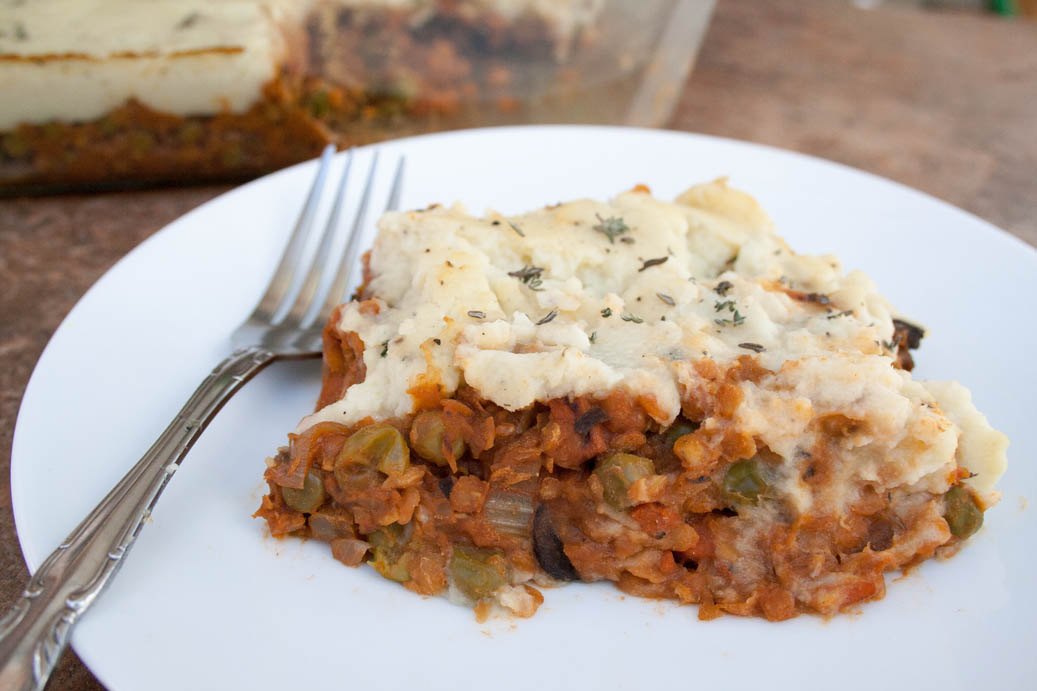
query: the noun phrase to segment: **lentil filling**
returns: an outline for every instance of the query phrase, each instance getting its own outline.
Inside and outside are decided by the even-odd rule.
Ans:
[[[960,481],[969,475],[959,467],[945,496],[908,488],[882,492],[865,485],[854,502],[838,511],[819,501],[803,513],[769,490],[783,460],[758,439],[733,424],[744,382],[758,382],[772,375],[747,353],[725,368],[706,358],[695,363],[703,385],[682,395],[682,414],[666,428],[652,420],[652,401],[615,391],[606,397],[557,398],[517,411],[504,410],[464,384],[448,399],[429,392],[414,397],[421,409],[406,418],[374,421],[369,418],[351,426],[322,421],[297,435],[269,462],[265,477],[271,489],[256,514],[266,520],[273,536],[295,535],[328,542],[333,557],[352,567],[367,563],[383,576],[423,595],[446,593],[487,616],[496,605],[520,616],[531,616],[544,598],[537,588],[565,581],[613,581],[622,592],[698,604],[700,619],[712,619],[724,613],[784,620],[803,612],[830,614],[884,595],[884,571],[908,566],[943,550],[952,550],[983,523],[980,503]],[[337,310],[325,330],[324,381],[318,409],[364,379],[363,346],[356,334],[339,332]],[[816,419],[818,442],[799,459],[803,482],[820,498],[838,480],[829,451],[857,433],[858,422],[838,414]],[[900,343],[916,347],[918,338],[904,338]]]

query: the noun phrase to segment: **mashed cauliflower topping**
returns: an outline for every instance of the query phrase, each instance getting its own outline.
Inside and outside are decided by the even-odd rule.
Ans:
[[[0,131],[25,123],[41,123],[53,120],[75,122],[94,120],[133,99],[158,111],[179,115],[208,115],[226,111],[243,112],[259,100],[264,86],[276,77],[279,65],[285,58],[285,43],[265,4],[254,0],[226,0],[218,3],[199,0],[151,0],[147,2],[126,2],[119,0],[38,0],[27,2],[0,1],[0,92],[19,96],[0,99]]]
[[[378,310],[349,302],[341,312],[340,330],[357,334],[364,343],[365,380],[350,387],[343,397],[300,422],[299,432],[322,420],[345,423],[403,417],[415,411],[414,389],[432,384],[448,396],[463,382],[506,410],[518,410],[549,399],[627,391],[662,426],[679,415],[683,395],[701,384],[694,363],[708,358],[723,368],[748,355],[771,373],[756,382],[741,382],[742,398],[732,420],[705,424],[731,424],[761,440],[785,461],[775,487],[801,512],[818,500],[838,505],[855,499],[847,489],[861,484],[945,492],[957,463],[975,474],[969,482],[986,505],[998,500],[993,485],[1004,469],[1006,441],[973,406],[967,390],[955,383],[917,382],[894,365],[893,309],[863,272],[843,273],[836,257],[796,255],[774,232],[772,222],[753,199],[720,180],[691,188],[672,203],[657,200],[641,187],[607,202],[580,200],[509,218],[492,213],[481,219],[472,217],[461,206],[385,214],[369,261],[374,280],[366,288]],[[812,421],[835,414],[857,422],[841,442],[846,456],[834,465],[845,478],[830,485],[847,496],[818,497],[805,487],[801,473],[818,428]]]

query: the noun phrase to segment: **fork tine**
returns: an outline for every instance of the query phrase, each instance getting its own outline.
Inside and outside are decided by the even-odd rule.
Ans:
[[[352,148],[347,154],[345,166],[340,178],[330,217],[326,224],[319,244],[301,288],[290,310],[280,325],[295,329],[302,324],[307,313],[317,301],[314,297],[318,290],[327,263],[325,259],[330,253],[330,248],[338,226],[345,195],[345,191],[353,160]]]
[[[402,188],[402,182],[404,174],[405,164],[405,156],[400,156],[394,176],[393,181],[385,211],[394,211],[398,209]]]
[[[378,153],[376,150],[364,191],[334,279],[329,287],[322,306],[316,317],[318,325],[325,323],[332,311],[344,298],[357,257],[361,232],[378,164]],[[395,197],[398,202],[402,171],[402,158],[397,167],[390,194],[390,204]]]
[[[327,173],[336,150],[334,145],[329,144],[322,152],[319,169],[304,206],[276,270],[270,281],[264,294],[249,319],[268,323],[272,323],[278,309],[292,285],[296,266],[299,262],[300,256],[311,229]]]
[[[326,322],[334,308],[347,297],[346,293],[355,264],[359,247],[359,238],[368,199],[377,163],[377,151],[365,191],[360,210],[354,222],[339,268],[326,296],[322,307],[317,317],[318,325]],[[402,187],[405,157],[401,156],[396,167],[387,204],[385,210],[394,210],[398,205]]]

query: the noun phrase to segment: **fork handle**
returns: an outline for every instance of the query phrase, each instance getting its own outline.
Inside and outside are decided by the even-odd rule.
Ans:
[[[7,691],[42,690],[66,646],[72,629],[78,618],[96,599],[113,577],[165,486],[187,452],[224,403],[248,380],[276,358],[274,354],[263,348],[251,347],[239,350],[219,364],[201,384],[175,418],[147,452],[34,573],[18,601],[0,622],[0,689]]]

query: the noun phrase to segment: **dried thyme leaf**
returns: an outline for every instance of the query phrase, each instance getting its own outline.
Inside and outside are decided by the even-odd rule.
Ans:
[[[549,323],[551,321],[556,318],[558,314],[558,309],[552,310],[546,315],[536,323],[537,326]]]
[[[599,214],[595,214],[600,223],[592,227],[594,230],[602,233],[608,237],[610,244],[614,244],[616,237],[631,230],[622,217],[610,217],[606,219],[602,218]]]
[[[612,312],[611,308],[607,307],[600,311],[603,318],[607,318],[611,316]]]
[[[663,264],[669,259],[668,255],[663,257],[645,260],[642,267],[638,269],[638,272],[642,272],[651,267]]]
[[[750,342],[738,343],[739,347],[759,353],[764,351],[767,349],[762,345]]]
[[[720,326],[739,326],[744,323],[745,319],[744,316],[740,315],[736,309],[732,319],[714,319],[715,323]]]
[[[713,320],[718,326],[738,326],[745,322],[744,316],[740,314],[733,300],[717,301],[714,306],[716,312],[721,312],[725,309],[733,314],[731,318],[719,318]]]
[[[731,282],[725,280],[716,285],[715,292],[722,296],[726,296],[727,292],[734,286]]]
[[[814,292],[807,294],[806,301],[821,305],[826,305],[830,304],[830,299],[827,295]]]
[[[596,341],[597,336],[597,332],[595,331],[590,334],[589,340],[593,345]]]
[[[530,287],[531,290],[537,291],[542,290],[542,284],[541,275],[544,269],[542,267],[538,267],[531,265],[524,265],[522,269],[516,271],[508,272],[508,275],[517,278],[523,283]]]
[[[508,223],[511,228],[521,237],[525,237],[525,233],[523,231],[518,225],[513,222],[509,220]]]
[[[485,319],[487,315],[483,312],[478,310],[471,310],[466,313],[471,317],[477,319]]]
[[[661,301],[670,306],[675,306],[675,300],[670,296],[666,294],[660,293],[656,293],[657,296]]]
[[[381,346],[380,357],[385,358],[388,352],[389,346],[389,340],[382,342]]]
[[[194,25],[200,18],[200,13],[196,12],[192,12],[183,18],[175,27],[178,30],[186,29]]]
[[[639,324],[643,323],[643,319],[631,313],[626,313],[621,315],[621,320]]]

